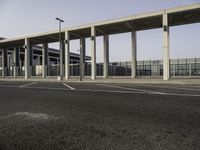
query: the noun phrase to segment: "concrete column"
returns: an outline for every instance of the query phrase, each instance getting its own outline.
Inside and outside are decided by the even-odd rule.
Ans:
[[[14,66],[13,70],[14,68],[14,77],[15,79],[18,75],[18,71],[19,63],[20,58],[18,57],[20,57],[19,50],[20,52],[19,48],[14,48],[13,58],[14,62],[13,66],[14,64],[13,68]]]
[[[7,49],[3,49],[2,52],[2,76],[4,79],[7,74]]]
[[[29,64],[30,62],[30,76],[34,75],[33,74],[33,68],[32,70],[33,66],[33,52],[34,54],[33,49],[33,47],[30,43],[29,45],[30,49],[29,47],[30,53],[30,57],[29,62],[30,60]]]
[[[189,63],[189,76],[192,76],[192,65],[193,64]]]
[[[59,80],[62,80],[63,78],[63,73],[64,75],[63,68],[63,53],[64,55],[63,50],[63,42],[61,39],[60,44],[60,76]]]
[[[82,67],[83,71],[83,78],[85,75],[85,70],[86,66],[85,68],[86,64],[86,41],[84,39],[83,46],[83,58],[82,56],[83,60],[83,69]]]
[[[96,33],[94,25],[92,28],[91,26],[91,79],[94,80],[96,79]]]
[[[41,65],[41,62],[40,55],[37,55],[37,62],[38,60],[37,64],[40,65]]]
[[[65,60],[65,40],[62,40],[62,45],[61,43],[62,47],[62,76],[65,76],[65,66],[64,68]]]
[[[83,77],[84,79],[85,71],[85,38],[81,38],[80,41],[80,79],[81,81]]]
[[[109,35],[104,35],[103,39],[104,45],[104,56],[103,60],[104,58],[103,69],[103,74],[104,78],[108,78],[108,74],[109,62]]]
[[[170,72],[169,67],[170,65],[169,60],[170,56],[169,37],[169,31],[168,20],[168,16],[165,12],[163,15],[163,31],[164,29],[163,34],[163,49],[164,53],[163,60],[163,80],[169,80],[170,76]]]
[[[66,31],[65,34],[65,79],[67,79],[67,81],[70,77],[70,55],[69,57],[70,49],[70,35],[68,31]]]
[[[47,70],[48,60],[48,43],[44,43],[42,46],[42,58],[43,56],[42,61],[42,66],[43,70],[42,77],[45,78],[46,78],[47,74]]]
[[[1,64],[0,62],[1,66],[0,64],[1,70],[0,72],[2,72],[3,65],[2,67],[3,63],[2,65],[2,57],[3,59],[2,52],[3,50],[0,49],[1,57],[0,55]],[[1,76],[2,78],[2,73]]]
[[[136,31],[132,31],[131,33],[132,45],[132,53],[131,68],[131,74],[133,79],[137,78],[136,77],[137,67],[137,42]]]
[[[24,46],[25,50],[25,62],[24,66],[25,70],[25,79],[28,79],[29,78],[31,74],[30,59],[30,51],[31,47],[29,41],[29,39],[25,38],[25,48]]]

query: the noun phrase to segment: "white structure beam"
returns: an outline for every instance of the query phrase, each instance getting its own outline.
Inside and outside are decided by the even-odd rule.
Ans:
[[[20,52],[19,48],[14,48],[13,57],[14,63],[13,64],[14,74],[13,75],[15,79],[18,75],[19,59],[20,59],[19,56],[20,58],[19,54],[19,50]]]
[[[45,78],[46,78],[47,74],[48,59],[48,43],[43,43],[42,46],[42,66],[43,70],[42,77]]]
[[[104,78],[108,78],[108,74],[109,60],[109,35],[104,35],[103,40],[104,44],[103,42],[104,46],[104,53],[103,54],[104,56],[103,61],[104,59],[103,68],[103,74]]]
[[[25,70],[25,79],[31,78],[30,77],[31,73],[29,72],[31,72],[30,61],[30,51],[31,45],[30,47],[29,39],[27,38],[25,38],[25,46],[24,44],[25,52],[25,62],[24,66]]]
[[[70,77],[70,59],[69,55],[70,51],[70,35],[68,31],[66,31],[65,34],[65,79],[67,79],[67,81]]]
[[[65,75],[65,65],[64,67],[65,63],[65,40],[62,40],[62,45],[61,43],[62,47],[62,80]]]
[[[3,49],[2,52],[2,78],[6,78],[5,77],[7,74],[7,49]]]
[[[63,73],[63,48],[62,50],[63,45],[62,47],[63,42],[61,40],[60,43],[60,77],[62,81]]]
[[[81,37],[83,38],[80,38],[80,79],[81,81],[83,77],[84,79],[85,71],[85,38]]]
[[[169,30],[168,21],[168,17],[167,13],[164,13],[163,16],[163,55],[164,53],[163,58],[163,80],[169,80],[170,76],[170,67],[169,69],[170,64],[169,57],[170,59],[169,39]]]
[[[137,40],[136,31],[132,31],[131,33],[132,45],[132,51],[131,66],[131,75],[134,80],[136,78],[137,66]]]
[[[91,79],[94,80],[96,79],[96,33],[95,28],[93,25],[91,28]]]

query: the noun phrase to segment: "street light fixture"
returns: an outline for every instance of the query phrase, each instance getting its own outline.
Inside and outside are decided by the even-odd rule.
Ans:
[[[60,57],[60,75],[58,79],[61,80],[62,80],[63,76],[63,57],[62,44],[62,43],[61,39],[62,41],[61,37],[62,39],[61,34],[61,23],[65,21],[59,18],[54,18],[59,21],[59,43]]]

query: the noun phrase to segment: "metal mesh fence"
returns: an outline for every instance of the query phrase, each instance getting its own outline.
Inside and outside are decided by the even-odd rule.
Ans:
[[[171,77],[182,76],[200,76],[200,59],[198,58],[194,58],[192,59],[176,59],[170,60],[170,75]],[[159,60],[155,60],[157,61],[138,61],[137,64],[137,73],[136,71],[138,77],[141,76],[162,76],[163,74],[163,62]],[[109,63],[108,70],[108,75],[111,76],[131,76],[131,62],[111,62],[113,63]],[[47,76],[59,76],[60,74],[60,65],[58,64],[52,64],[51,66],[47,66]],[[78,63],[74,64],[70,64],[70,76],[79,76],[80,74],[80,65],[81,64]],[[31,67],[32,69],[32,76],[42,76],[43,68],[41,65],[36,65]],[[87,62],[83,65],[84,71],[84,76],[91,76],[91,63]],[[103,63],[97,63],[96,66],[96,75],[99,76],[103,76]],[[6,76],[12,76],[14,75],[14,71],[13,66],[7,66],[9,67],[5,67]],[[17,67],[17,75],[19,76],[23,76],[25,75],[25,71],[24,66],[21,66]],[[0,66],[0,76],[2,76],[2,66]]]

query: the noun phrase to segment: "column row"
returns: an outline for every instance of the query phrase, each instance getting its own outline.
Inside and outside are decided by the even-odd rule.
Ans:
[[[61,45],[60,58],[60,77],[65,76],[65,79],[69,80],[70,76],[70,32],[66,31],[65,34],[65,40],[62,41],[60,45]],[[169,70],[169,35],[168,16],[165,12],[163,15],[163,55],[164,53],[163,60],[163,78],[164,80],[168,80],[170,75]],[[24,47],[25,51],[25,62],[24,66],[25,70],[25,79],[28,79],[32,74],[32,67],[33,51],[28,38],[26,38]],[[94,26],[92,26],[91,29],[91,35],[90,39],[91,43],[91,79],[95,80],[96,78],[96,30]],[[137,68],[137,38],[136,31],[132,31],[131,34],[132,47],[131,64],[131,68],[132,72],[131,74],[133,79],[136,78]],[[106,34],[103,37],[103,42],[104,46],[103,53],[103,70],[104,70],[103,74],[104,78],[108,78],[109,62],[109,36],[110,35]],[[85,50],[86,52],[85,43],[85,38],[81,36],[80,41],[80,75],[81,81],[85,74]],[[42,69],[43,67],[42,77],[45,78],[47,74],[48,58],[48,43],[43,43],[42,46]],[[14,65],[13,63],[14,69],[14,77],[18,76],[17,75],[17,68],[19,65],[19,50],[18,48],[14,48]],[[5,77],[5,75],[7,64],[7,49],[3,49],[5,50],[2,50],[2,77]]]

